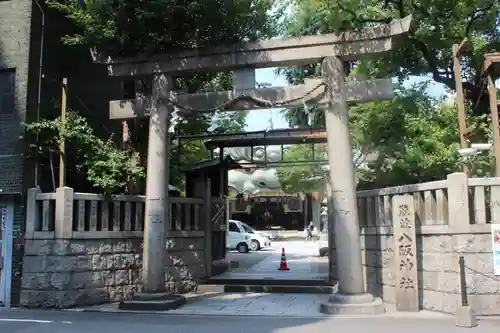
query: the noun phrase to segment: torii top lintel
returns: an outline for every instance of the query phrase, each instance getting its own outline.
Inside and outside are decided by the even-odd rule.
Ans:
[[[178,74],[183,72],[206,71],[220,71],[245,68],[281,67],[313,63],[329,56],[337,56],[347,60],[359,59],[364,57],[389,51],[392,47],[392,39],[405,34],[410,30],[411,15],[386,24],[356,32],[346,32],[339,34],[316,35],[288,38],[283,38],[208,48],[188,50],[176,53],[148,56],[140,56],[132,58],[110,58],[93,51],[94,62],[108,65],[109,76],[138,76],[151,75],[155,73],[169,73]]]

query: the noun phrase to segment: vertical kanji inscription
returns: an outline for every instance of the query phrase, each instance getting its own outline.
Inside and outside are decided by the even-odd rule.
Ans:
[[[393,205],[394,240],[395,252],[395,273],[396,279],[395,283],[396,293],[396,305],[398,311],[419,311],[418,286],[417,260],[416,245],[415,216],[413,199],[413,195],[402,195],[393,197],[392,205]]]

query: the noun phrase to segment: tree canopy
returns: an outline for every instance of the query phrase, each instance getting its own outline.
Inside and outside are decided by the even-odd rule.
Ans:
[[[209,46],[216,44],[252,40],[274,34],[273,20],[270,20],[268,11],[272,8],[272,0],[195,0],[191,1],[177,0],[153,0],[147,1],[127,0],[117,1],[85,0],[81,1],[69,0],[46,0],[51,7],[58,9],[74,22],[78,29],[75,33],[68,33],[64,40],[69,45],[89,45],[109,55],[129,56],[145,53],[172,52],[172,50]]]
[[[413,23],[409,35],[396,44],[393,51],[377,59],[358,63],[357,73],[369,77],[396,77],[403,81],[410,75],[427,75],[452,90],[456,89],[455,85],[452,58],[452,44],[461,42],[464,37],[468,37],[472,47],[463,51],[462,63],[463,71],[462,78],[465,98],[470,105],[469,111],[473,114],[485,114],[489,113],[487,92],[482,74],[482,66],[484,59],[484,53],[500,50],[500,2],[496,0],[420,0],[291,0],[286,3],[292,11],[284,28],[284,34],[292,36],[343,31],[347,29],[358,29],[386,22],[409,15],[413,16]],[[314,66],[288,72],[289,79],[297,79],[314,71]]]
[[[276,21],[270,11],[274,1],[266,0],[225,0],[203,1],[160,0],[142,1],[132,0],[112,1],[90,0],[44,0],[51,8],[60,12],[73,23],[74,29],[65,31],[63,41],[68,47],[79,46],[94,48],[107,55],[116,56],[130,56],[174,51],[182,49],[215,45],[269,37],[274,34]],[[244,131],[246,115],[242,112],[223,113],[215,112],[206,114],[193,113],[185,118],[175,129],[175,135],[186,135],[212,132],[217,133]],[[194,141],[180,146],[172,145],[171,154],[171,184],[182,188],[183,182],[182,167],[209,157],[201,141]],[[175,89],[184,89],[190,92],[198,92],[231,89],[231,73],[196,73],[176,78]],[[138,155],[142,169],[146,163],[145,153],[147,145],[148,120],[127,121],[130,134],[131,152]],[[38,122],[28,125],[31,131],[42,130],[51,138],[51,142],[41,143],[50,146],[58,137],[56,126],[57,119],[44,119]],[[116,193],[125,190],[118,176],[113,180],[117,186],[106,188],[105,184],[98,185],[94,180],[94,185],[106,191]],[[142,171],[133,177],[137,182],[145,176]],[[88,160],[88,163],[103,165],[101,160]],[[122,161],[122,169],[126,169],[126,162]],[[52,124],[48,133],[46,124]],[[90,153],[88,146],[82,147]],[[86,171],[94,170],[87,166]],[[146,79],[145,88],[149,84]]]
[[[307,193],[312,192],[320,192],[324,191],[325,181],[325,173],[323,170],[321,165],[315,164],[309,164],[305,165],[287,166],[277,168],[277,175],[281,185],[281,189],[287,193],[296,193],[303,192]],[[296,145],[286,150],[284,156],[284,160],[289,161],[310,161],[324,159],[326,155],[326,145],[322,144],[317,144],[314,148],[314,154],[311,145]]]
[[[458,136],[458,120],[457,111],[454,105],[445,100],[431,97],[426,90],[426,84],[408,88],[396,87],[396,95],[392,100],[355,105],[349,108],[353,151],[357,152],[356,160],[359,189],[375,188],[445,179],[447,174],[461,170],[461,161],[457,151],[459,147]],[[315,167],[296,166],[279,172],[281,182],[285,185],[285,189],[308,190],[311,184],[303,184],[298,180],[320,174]],[[471,142],[488,142],[489,134],[488,120],[481,117],[469,117],[468,124],[472,131]],[[475,158],[473,165],[473,173],[478,176],[487,176],[492,171],[489,156]],[[296,149],[284,157],[293,160],[303,159],[312,153]],[[316,126],[324,126],[324,118],[319,117]]]
[[[379,78],[396,77],[401,83],[410,76],[427,76],[452,91],[456,89],[452,58],[452,44],[461,42],[465,36],[471,41],[470,46],[462,51],[462,78],[468,113],[468,126],[471,130],[470,142],[488,142],[488,118],[476,116],[489,114],[489,101],[482,73],[482,66],[485,53],[500,49],[500,32],[497,28],[500,22],[500,3],[496,0],[419,1],[399,0],[392,1],[372,0],[289,0],[285,5],[290,11],[289,18],[282,27],[285,35],[294,36],[362,29],[411,15],[414,21],[408,37],[398,41],[391,52],[374,59],[346,63],[350,76],[360,78]],[[397,93],[393,100],[349,106],[349,112],[351,124],[353,150],[358,151],[365,160],[365,168],[358,168],[359,188],[370,188],[421,182],[445,178],[447,173],[460,170],[461,162],[456,151],[459,142],[457,113],[454,104],[431,97],[422,85],[404,89],[401,85],[395,88]],[[301,107],[286,110],[282,113],[292,127],[325,126],[323,109],[312,107],[307,112]],[[297,84],[309,77],[321,76],[319,63],[303,67],[282,69],[289,83]],[[476,158],[473,167],[475,175],[487,175],[490,170],[489,156]],[[288,172],[284,183],[302,174],[301,167]]]

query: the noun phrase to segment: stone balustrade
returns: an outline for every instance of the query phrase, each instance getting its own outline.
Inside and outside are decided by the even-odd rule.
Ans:
[[[367,290],[402,309],[422,309],[453,313],[460,304],[459,256],[464,256],[467,269],[466,278],[469,303],[479,315],[500,315],[500,277],[494,276],[491,231],[490,223],[500,223],[500,178],[468,178],[462,173],[449,174],[446,180],[357,192],[362,242],[362,252]],[[405,233],[411,239],[405,248],[401,248],[401,240],[404,235],[400,226],[401,218],[395,210],[399,208],[394,199],[402,196],[413,200],[413,215],[406,223],[410,223],[414,233]],[[335,249],[331,251],[333,279],[336,275]],[[409,288],[408,279],[412,281],[417,297],[401,289]],[[415,269],[402,274],[402,270],[409,269],[407,263],[416,264]],[[414,246],[416,254],[409,250]],[[407,252],[408,259],[403,256],[403,252]]]
[[[459,256],[465,257],[467,291],[470,305],[479,315],[500,315],[500,278],[494,276],[490,223],[500,223],[500,178],[468,178],[462,173],[453,173],[442,181],[357,192],[362,242],[362,254],[367,291],[402,310],[422,309],[453,313],[460,304]],[[28,192],[26,238],[21,304],[25,306],[57,307],[61,308],[122,300],[141,288],[143,217],[144,198],[140,196],[122,196],[107,198],[99,195],[74,193],[67,187],[52,193],[41,193],[35,189]],[[213,263],[206,244],[213,244],[207,233],[225,229],[220,222],[225,201],[212,198],[208,207],[203,199],[170,198],[165,269],[167,289],[180,292],[196,289],[198,281],[210,275],[207,263]],[[337,269],[335,261],[334,223],[329,223],[330,238],[331,278],[335,278]]]
[[[27,307],[39,307],[62,308],[119,301],[142,289],[142,257],[145,197],[124,195],[109,197],[97,194],[76,193],[70,188],[59,188],[56,193],[42,193],[36,189],[28,190],[27,217],[21,298],[21,305]],[[166,289],[175,292],[187,292],[197,288],[197,283],[207,276],[205,249],[206,240],[203,216],[204,199],[169,197],[169,214],[166,233],[165,279]]]
[[[392,225],[392,198],[397,195],[410,194],[414,196],[415,210],[418,225],[448,225],[448,189],[447,184],[448,180],[417,184],[398,186],[357,192],[357,199],[360,221],[360,225],[364,227],[385,226]]]
[[[108,232],[110,236],[133,232],[142,232],[144,228],[144,212],[145,196],[137,195],[118,195],[109,197],[99,194],[81,193],[75,192],[70,188],[59,188],[56,193],[42,193],[36,189],[29,189],[28,194],[27,224],[26,231],[28,236],[36,234],[56,232],[56,222],[59,218],[64,220],[58,231],[64,231],[78,234],[84,232]],[[170,197],[169,203],[167,227],[168,231],[189,231],[200,230],[200,210],[204,203],[204,199],[177,197]]]

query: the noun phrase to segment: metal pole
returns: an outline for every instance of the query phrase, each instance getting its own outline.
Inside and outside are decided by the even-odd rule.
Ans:
[[[454,70],[454,74],[456,90],[456,103],[458,112],[459,124],[460,148],[468,148],[468,143],[466,137],[466,116],[465,111],[463,90],[461,73],[460,56],[460,51],[467,39],[465,39],[459,44],[453,44],[452,50],[453,56]],[[463,163],[463,172],[469,176],[470,170],[467,163]]]
[[[63,187],[66,185],[65,154],[65,141],[64,137],[65,133],[66,117],[66,109],[67,87],[67,78],[63,78],[62,85],[62,91],[61,114],[61,125],[60,134],[61,138],[60,147],[60,153],[59,176],[59,187]]]
[[[495,176],[498,177],[500,176],[500,130],[499,126],[498,105],[496,94],[496,89],[495,84],[492,73],[488,73],[487,80],[488,78],[488,90],[490,102],[490,107],[491,117],[493,136],[494,152],[495,162]]]
[[[460,281],[461,293],[461,305],[465,307],[468,306],[467,291],[466,281],[465,266],[464,257],[460,255],[459,260]]]
[[[40,119],[41,97],[42,86],[43,70],[44,49],[45,29],[45,13],[39,1],[35,0],[34,2],[38,8],[41,14],[40,37],[39,63],[38,82],[37,104],[36,113],[37,117],[36,120],[39,121]],[[39,166],[38,155],[36,155],[34,175],[35,179],[35,186],[38,186],[39,170]],[[39,134],[37,131],[36,138],[36,144],[38,150],[39,138]]]

